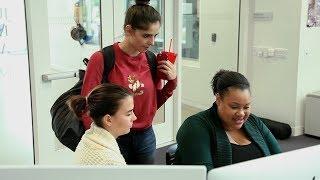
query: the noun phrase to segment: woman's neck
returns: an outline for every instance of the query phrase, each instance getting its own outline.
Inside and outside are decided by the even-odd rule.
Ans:
[[[130,43],[127,39],[124,39],[123,41],[119,43],[119,45],[120,49],[130,56],[134,57],[138,55],[140,52],[135,49]]]
[[[115,132],[108,128],[103,128],[110,133],[115,139],[117,139],[119,135]]]
[[[116,139],[117,139],[119,135],[115,132],[117,131],[113,131],[113,129],[106,125],[102,125],[102,127],[100,127],[107,131]]]

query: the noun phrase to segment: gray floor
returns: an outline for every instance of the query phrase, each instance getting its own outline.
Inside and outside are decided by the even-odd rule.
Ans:
[[[311,136],[302,135],[300,136],[290,137],[289,139],[283,140],[278,140],[283,152],[285,152],[298,149],[316,145],[319,145],[320,143],[320,138]],[[156,153],[156,157],[155,164],[165,164],[165,155],[166,151],[169,146],[168,146],[161,148],[157,149]]]
[[[302,135],[300,136],[290,137],[289,139],[283,140],[278,140],[279,143],[281,147],[283,152],[285,152],[298,149],[307,147],[311,146],[318,145],[320,144],[320,138],[318,137],[310,136],[306,135]]]

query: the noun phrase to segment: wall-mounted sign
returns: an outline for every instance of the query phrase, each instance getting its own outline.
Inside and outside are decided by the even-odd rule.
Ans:
[[[253,16],[254,20],[257,21],[272,21],[273,19],[273,12],[255,12]]]

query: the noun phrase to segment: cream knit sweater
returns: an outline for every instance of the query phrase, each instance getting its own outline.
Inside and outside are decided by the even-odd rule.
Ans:
[[[75,164],[86,165],[127,165],[121,153],[118,145],[115,138],[106,130],[97,126],[93,122],[90,128],[86,131],[78,145],[75,152]]]

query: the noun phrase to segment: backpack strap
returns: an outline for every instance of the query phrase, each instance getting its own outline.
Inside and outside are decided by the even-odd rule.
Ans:
[[[109,82],[108,77],[108,76],[112,69],[114,65],[115,61],[115,55],[113,47],[113,45],[109,45],[111,46],[104,47],[101,51],[103,55],[104,61],[104,69],[102,77],[102,79],[101,83],[105,83]]]
[[[154,53],[148,50],[147,49],[146,54],[147,60],[149,65],[153,81],[155,82],[157,75],[157,62],[156,57]]]
[[[104,69],[101,83],[107,83],[108,81],[108,76],[112,69],[115,63],[115,54],[114,50],[113,45],[109,45],[111,46],[104,47],[101,51],[103,55],[104,61]],[[153,81],[155,82],[156,78],[157,70],[157,64],[156,57],[154,53],[148,50],[147,52],[146,50],[146,55],[149,67],[150,67],[150,69]]]

